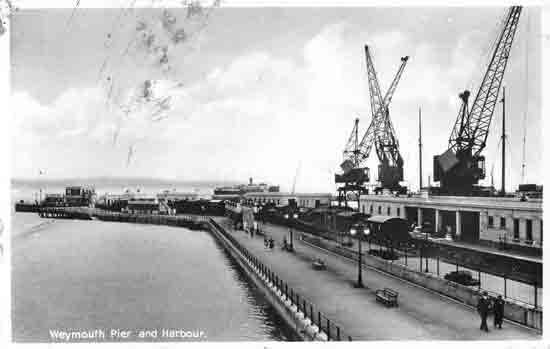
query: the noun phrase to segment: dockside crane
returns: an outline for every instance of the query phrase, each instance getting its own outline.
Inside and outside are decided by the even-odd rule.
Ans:
[[[440,182],[439,193],[449,195],[480,195],[484,192],[482,187],[477,186],[478,181],[485,178],[485,158],[481,153],[485,147],[491,121],[498,98],[502,82],[522,8],[521,6],[512,6],[508,10],[494,50],[482,81],[470,110],[469,103],[470,91],[466,90],[459,94],[462,103],[451,134],[449,139],[448,148],[443,154],[434,156],[433,168],[434,180]]]
[[[366,192],[364,184],[370,181],[370,172],[368,167],[361,167],[363,163],[369,156],[373,146],[375,147],[380,163],[378,170],[378,180],[383,188],[387,188],[392,190],[401,189],[399,183],[403,178],[403,160],[399,152],[399,146],[393,125],[390,118],[389,105],[399,82],[409,57],[402,57],[400,66],[383,99],[368,44],[365,48],[366,61],[371,107],[372,119],[367,130],[359,142],[359,118],[355,119],[354,126],[346,144],[343,154],[344,160],[340,166],[344,174],[335,174],[335,183],[345,183],[338,189],[339,195],[339,203],[345,201],[347,207],[347,192],[354,192],[357,196]]]
[[[401,64],[396,75],[393,80],[383,99],[370,51],[368,46],[365,46],[366,62],[372,113],[374,124],[370,134],[368,129],[360,144],[360,148],[365,150],[367,157],[374,142],[377,155],[380,162],[378,169],[378,180],[382,188],[389,189],[393,191],[402,189],[399,182],[403,180],[403,159],[399,151],[399,145],[393,125],[391,121],[389,110],[389,105],[400,80],[409,57],[407,56],[401,58]]]

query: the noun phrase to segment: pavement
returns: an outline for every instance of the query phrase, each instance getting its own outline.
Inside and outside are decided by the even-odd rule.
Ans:
[[[288,228],[267,224],[261,224],[261,229],[276,240],[276,248],[269,250],[264,247],[262,236],[257,235],[253,237],[242,231],[234,231],[228,218],[213,218],[221,225],[252,253],[307,300],[317,306],[327,317],[341,325],[343,330],[355,340],[533,340],[542,339],[541,334],[535,330],[510,322],[505,322],[502,330],[493,329],[491,316],[487,322],[492,326],[489,333],[479,331],[480,319],[475,309],[421,287],[367,267],[363,267],[363,281],[366,286],[362,289],[352,287],[357,279],[357,263],[348,259],[310,245],[298,239],[299,234],[294,234],[294,253],[284,251],[280,248],[283,238],[288,235]],[[399,292],[399,308],[388,308],[376,302],[374,292],[378,289],[388,287]],[[318,271],[312,268],[312,261],[317,258],[323,259],[327,265],[327,270]]]

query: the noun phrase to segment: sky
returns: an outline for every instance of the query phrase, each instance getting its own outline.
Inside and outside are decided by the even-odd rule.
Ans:
[[[343,149],[356,117],[360,117],[360,133],[365,132],[371,118],[363,45],[370,45],[383,94],[397,71],[402,56],[411,56],[389,109],[405,163],[405,182],[413,189],[418,187],[418,108],[422,108],[424,184],[431,175],[432,156],[444,152],[459,109],[458,93],[467,88],[477,92],[505,7],[459,8],[290,7],[214,8],[189,16],[185,8],[157,9],[91,9],[83,7],[76,9],[21,9],[12,17],[11,36],[12,178],[34,178],[42,171],[47,178],[110,176],[158,177],[181,180],[244,181],[251,177],[290,189],[296,175],[296,191],[334,192],[334,173],[339,171]],[[504,81],[507,89],[508,168],[507,189],[512,190],[521,182],[522,140],[526,131],[526,182],[542,182],[542,161],[540,8],[527,8],[523,10]],[[501,134],[501,103],[496,108],[486,149],[488,181],[493,167],[495,185],[500,183],[500,155],[497,145]],[[366,164],[374,173],[378,163],[374,150]],[[176,29],[184,29],[184,40],[173,41]]]

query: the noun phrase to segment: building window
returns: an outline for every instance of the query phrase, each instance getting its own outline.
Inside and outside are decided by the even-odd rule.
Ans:
[[[399,216],[401,216],[400,213],[400,209],[398,206],[397,211],[397,216],[401,217]]]
[[[365,211],[365,205],[362,205],[362,212],[364,215]]]
[[[513,236],[513,237],[515,240],[519,240],[519,219],[515,218],[517,219],[514,219]]]
[[[373,205],[370,205],[370,212],[372,215],[373,211]]]
[[[500,220],[500,228],[505,229],[506,227],[506,219],[505,217],[501,217]]]
[[[533,240],[532,224],[532,220],[531,219],[527,219],[526,222],[526,240],[531,241]]]
[[[391,209],[389,206],[387,209],[387,215],[390,216],[391,214]]]
[[[488,226],[490,227],[494,227],[494,221],[493,216],[489,216],[488,219]]]
[[[380,206],[378,206],[378,214],[381,214],[381,211],[382,207]]]

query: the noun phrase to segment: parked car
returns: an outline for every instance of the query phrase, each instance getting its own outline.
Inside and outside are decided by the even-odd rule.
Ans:
[[[478,279],[474,279],[472,276],[471,272],[463,270],[461,271],[454,271],[449,273],[444,276],[445,279],[451,281],[467,286],[476,286],[480,285],[480,281]]]

